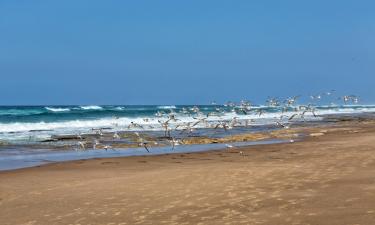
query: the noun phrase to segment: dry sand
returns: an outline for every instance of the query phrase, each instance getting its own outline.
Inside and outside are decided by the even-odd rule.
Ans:
[[[198,153],[121,158],[84,160],[52,164],[43,166],[0,173],[0,225],[33,224],[37,225],[68,224],[223,224],[321,224],[334,225],[375,224],[375,127],[373,122],[345,122],[336,127],[315,128],[309,132],[314,134],[300,142],[262,146],[256,146]]]

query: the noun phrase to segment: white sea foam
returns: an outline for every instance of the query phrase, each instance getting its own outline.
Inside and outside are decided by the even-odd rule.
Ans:
[[[141,130],[163,130],[158,121],[158,120],[167,121],[166,117],[162,118],[150,117],[123,117],[117,118],[113,117],[109,117],[97,119],[85,120],[75,120],[59,122],[30,122],[0,123],[0,139],[9,139],[13,136],[23,137],[29,135],[46,137],[46,135],[61,134],[73,134],[81,132],[91,132],[91,128],[111,128],[115,131],[124,130],[128,130],[128,126],[133,122],[141,125],[145,128]],[[255,112],[247,115],[238,114],[234,112],[228,112],[218,116],[211,116],[207,118],[207,122],[214,124],[218,121],[228,120],[228,121],[236,117],[238,121],[251,119],[255,121],[251,124],[258,125],[263,125],[272,124],[279,119],[282,114],[285,120],[296,112],[288,112],[283,114],[280,112],[266,112],[259,117]],[[316,111],[316,115],[321,115],[371,112],[375,112],[375,107],[339,108],[320,109]],[[190,116],[177,113],[176,117],[180,120],[175,122],[169,121],[172,128],[181,123],[195,122],[196,120]],[[305,115],[305,119],[310,120],[315,120],[320,119],[319,117],[315,118],[309,111]],[[28,132],[32,130],[46,130],[48,131],[32,132]],[[197,128],[202,128],[205,124],[198,124]],[[130,130],[140,130],[139,128],[131,128]],[[300,119],[297,116],[296,119]]]
[[[45,109],[53,112],[66,112],[71,110],[68,108],[59,108],[45,107]]]
[[[176,106],[174,105],[170,105],[166,106],[157,106],[158,109],[176,109]]]
[[[148,120],[143,120],[147,117],[135,117],[137,118],[122,117],[120,118],[108,117],[106,118],[88,120],[75,120],[60,122],[39,122],[19,123],[21,122],[13,123],[0,123],[0,132],[20,132],[34,130],[50,130],[63,129],[86,128],[109,127],[127,127],[133,122],[142,125],[159,125],[158,120],[166,120],[166,118],[151,118],[147,116]],[[261,119],[263,120],[279,118],[281,115],[290,116],[294,114],[294,112],[288,112],[283,114],[280,112],[271,112],[265,113],[260,117],[256,114],[240,115],[233,112],[229,112],[219,116],[211,116],[206,120],[213,122],[221,120],[230,120],[237,116],[237,120],[254,119]],[[331,109],[317,110],[316,114],[321,115],[345,113],[375,112],[375,108],[361,108],[357,109],[349,108],[339,108],[337,109]],[[170,124],[175,124],[197,121],[188,115],[178,114],[176,117],[180,120]],[[306,116],[313,116],[309,113],[306,113]]]
[[[90,106],[80,106],[81,109],[86,110],[99,110],[104,109],[100,106],[97,106],[94,105]]]

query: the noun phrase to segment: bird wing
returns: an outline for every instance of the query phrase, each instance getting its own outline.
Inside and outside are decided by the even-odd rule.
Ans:
[[[147,144],[142,145],[144,146],[144,148],[148,151],[146,152],[150,152],[147,146]]]
[[[289,117],[288,121],[289,119],[289,121],[293,119],[294,117],[298,115],[299,114],[294,114],[290,117]]]

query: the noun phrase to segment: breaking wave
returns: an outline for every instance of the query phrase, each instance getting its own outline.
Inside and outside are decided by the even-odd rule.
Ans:
[[[102,110],[103,108],[104,107],[93,105],[91,106],[80,106],[81,109],[86,110]]]
[[[192,106],[96,106],[92,106],[58,106],[52,107],[48,106],[32,107],[0,107],[0,141],[11,139],[17,137],[39,136],[44,138],[56,134],[76,134],[80,132],[90,132],[92,128],[107,128],[113,131],[130,130],[135,130],[139,129],[152,131],[159,130],[163,130],[158,120],[166,121],[170,109],[174,109],[176,117],[178,121],[171,121],[170,124],[172,128],[178,124],[198,121],[190,115],[190,111],[182,110]],[[232,111],[228,109],[222,113],[216,113],[215,106],[199,106],[202,112],[199,117],[206,117],[207,113],[213,112],[206,120],[209,123],[213,124],[219,121],[228,121],[236,117],[239,121],[244,120],[252,120],[252,125],[261,125],[274,124],[283,114],[286,118],[296,113],[292,111],[286,113],[282,113],[280,108],[263,106],[253,107],[254,111],[248,114],[244,114]],[[316,115],[368,113],[375,112],[375,106],[358,105],[354,106],[320,106],[316,108]],[[310,113],[306,113],[305,119],[312,120],[321,119],[315,117]],[[133,122],[139,124],[143,128],[135,127],[128,127]],[[261,117],[255,111],[259,109],[264,111]],[[164,111],[164,115],[154,115],[159,111]],[[200,123],[197,127],[204,127]],[[221,109],[225,110],[225,106]]]
[[[67,112],[71,110],[68,108],[59,108],[45,107],[45,109],[49,110],[47,111],[56,112]]]

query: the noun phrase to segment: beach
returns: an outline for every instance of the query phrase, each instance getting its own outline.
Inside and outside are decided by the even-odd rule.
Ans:
[[[375,68],[375,1],[235,1],[58,1],[20,1],[0,0],[0,78],[0,225],[266,225],[375,225]]]
[[[27,224],[182,224],[335,224],[375,224],[375,125],[373,120],[341,121],[330,126],[306,128],[307,135],[303,140],[290,143],[275,144],[233,148],[213,151],[190,153],[82,160],[49,164],[31,168],[0,172],[0,220],[2,225]]]

